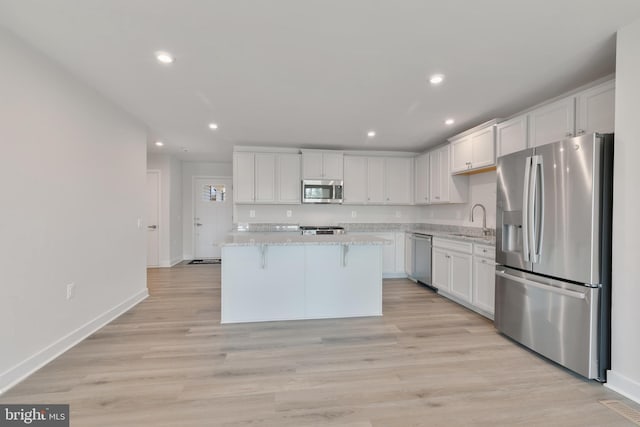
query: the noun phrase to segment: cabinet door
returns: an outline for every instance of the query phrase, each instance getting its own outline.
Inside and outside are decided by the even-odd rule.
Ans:
[[[575,113],[575,101],[574,97],[568,97],[537,109],[529,113],[529,146],[534,147],[558,141],[574,135]]]
[[[276,175],[276,155],[269,153],[256,153],[254,162],[255,168],[255,197],[254,199],[256,203],[274,203],[276,199],[275,193],[276,189],[275,179]]]
[[[366,204],[367,200],[367,183],[368,179],[367,172],[367,158],[359,156],[344,156],[344,181],[343,204]]]
[[[527,148],[527,115],[523,115],[514,118],[502,123],[498,124],[496,128],[497,136],[496,134],[497,157],[505,155],[522,150]]]
[[[615,87],[615,81],[612,80],[581,92],[577,97],[576,135],[580,135],[593,132],[606,133],[614,132]]]
[[[412,158],[406,157],[391,157],[385,159],[385,203],[390,204],[411,204],[412,198],[412,179],[413,163]]]
[[[379,233],[377,234],[373,234],[374,236],[388,240],[392,242],[391,244],[386,244],[382,246],[383,250],[383,264],[382,268],[383,274],[391,274],[396,272],[396,256],[395,233]]]
[[[330,179],[343,180],[343,153],[323,153],[323,179]]]
[[[442,291],[449,292],[450,288],[450,259],[448,253],[441,249],[434,247],[432,251],[432,280],[433,286]]]
[[[308,152],[302,154],[302,165],[303,179],[323,179],[323,153]]]
[[[465,137],[451,142],[451,172],[453,173],[465,171],[470,169],[472,161],[472,141],[470,136]]]
[[[396,273],[402,273],[405,269],[405,251],[406,247],[405,242],[405,232],[396,232],[395,235],[395,254],[396,264],[395,269]]]
[[[475,169],[487,167],[495,165],[495,126],[490,126],[470,135],[470,142],[472,153],[472,157],[470,167],[471,169]]]
[[[368,169],[367,173],[368,179],[367,178],[368,186],[368,195],[367,199],[368,203],[377,204],[383,204],[385,201],[384,191],[385,187],[385,178],[384,174],[385,166],[385,159],[381,157],[372,157],[368,159]]]
[[[473,289],[474,287],[473,304],[477,307],[493,315],[494,313],[495,287],[495,264],[492,260],[480,257],[474,257],[474,266]]]
[[[472,300],[472,255],[460,253],[451,250],[448,254],[450,257],[451,268],[450,285],[450,293],[464,301],[471,302]]]
[[[430,203],[441,203],[441,190],[440,186],[441,178],[441,154],[440,150],[435,150],[430,153],[429,164],[429,192],[430,194],[429,199]]]
[[[233,177],[234,203],[254,203],[254,185],[255,181],[254,160],[254,154],[247,152],[234,152]]]
[[[299,204],[301,200],[300,154],[278,154],[277,177],[277,202],[282,203]]]
[[[439,164],[440,162],[439,175],[440,175],[439,182],[440,192],[440,196],[439,203],[448,203],[450,200],[450,186],[452,178],[450,168],[450,146],[448,145],[438,150],[440,155]]]
[[[415,158],[414,164],[415,178],[414,187],[415,189],[414,204],[429,204],[429,153],[425,153]]]

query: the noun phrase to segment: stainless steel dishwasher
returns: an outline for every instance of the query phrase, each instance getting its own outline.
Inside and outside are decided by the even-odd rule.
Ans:
[[[407,238],[405,270],[409,278],[425,285],[435,290],[432,284],[432,236],[430,235],[414,232],[407,232],[406,238]]]

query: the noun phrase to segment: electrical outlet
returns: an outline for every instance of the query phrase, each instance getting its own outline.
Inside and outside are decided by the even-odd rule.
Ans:
[[[142,228],[142,221],[140,217],[138,217],[137,220],[137,228],[140,229]]]
[[[357,216],[357,211],[353,210],[355,211],[351,211],[351,216],[352,218],[356,218]]]
[[[287,210],[286,212],[286,216],[288,217],[292,217],[292,212],[291,210]]]
[[[401,211],[395,211],[395,216],[396,218],[400,218],[401,216]]]
[[[68,283],[66,287],[66,299],[68,300],[72,300],[75,296],[75,283]]]
[[[253,218],[257,215],[255,215],[255,210],[250,210],[249,212],[249,216],[252,218]]]

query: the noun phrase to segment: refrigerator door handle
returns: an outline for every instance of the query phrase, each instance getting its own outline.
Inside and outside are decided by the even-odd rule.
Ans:
[[[523,259],[526,263],[531,261],[530,243],[529,240],[529,203],[530,179],[532,158],[531,156],[526,158],[524,177],[523,202],[522,213],[522,232],[523,254]]]
[[[542,177],[541,169],[542,165],[542,156],[536,155],[531,157],[531,172],[529,181],[528,206],[528,221],[527,223],[528,239],[530,247],[530,259],[532,263],[538,263],[540,260],[540,246],[541,240],[540,233],[542,229],[538,230],[538,225],[541,224],[542,209],[543,197],[540,198],[542,190],[538,185],[538,179]],[[540,204],[536,202],[540,199]]]
[[[542,289],[549,292],[558,294],[578,299],[585,299],[587,294],[579,292],[556,287],[550,285],[544,284],[529,280],[509,274],[502,270],[496,270],[495,275],[523,284],[526,287],[531,287],[535,288]]]
[[[544,191],[545,187],[544,178],[543,157],[537,154],[534,158],[536,173],[537,176],[539,170],[539,186],[537,178],[535,183],[536,187],[536,200],[539,200],[539,204],[536,207],[536,229],[534,229],[535,237],[534,246],[535,244],[535,262],[540,262],[543,240],[544,218]]]

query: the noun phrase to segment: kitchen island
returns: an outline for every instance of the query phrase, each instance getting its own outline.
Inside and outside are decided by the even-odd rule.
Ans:
[[[230,234],[222,245],[221,323],[229,323],[370,316],[382,316],[382,246],[391,242],[378,237],[363,235],[326,235],[304,236],[297,233],[257,233],[244,232]]]

